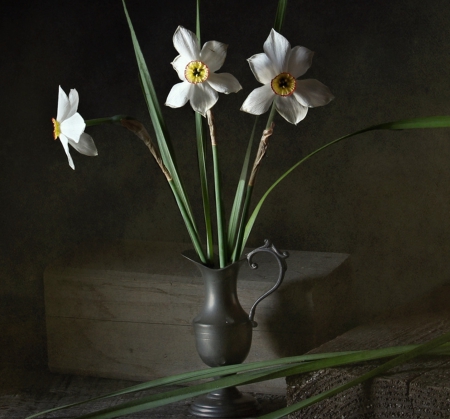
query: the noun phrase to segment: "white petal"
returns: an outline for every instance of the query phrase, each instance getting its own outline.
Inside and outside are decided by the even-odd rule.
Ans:
[[[75,168],[72,157],[71,157],[68,145],[68,139],[64,134],[60,134],[59,138],[67,156],[70,167],[74,170],[75,170]]]
[[[66,117],[68,113],[70,108],[70,104],[68,96],[65,93],[61,87],[62,86],[59,86],[58,97],[58,102],[57,115],[56,119],[59,123],[60,122],[67,118]]]
[[[247,60],[253,73],[255,77],[260,83],[265,84],[270,83],[272,79],[276,77],[280,73],[276,70],[268,56],[264,53],[260,53],[252,56]]]
[[[72,116],[77,112],[77,110],[79,103],[79,97],[78,93],[76,89],[71,89],[69,95],[69,100],[70,108],[68,113],[65,118],[69,118]]]
[[[295,78],[302,76],[308,70],[312,63],[312,59],[314,54],[315,53],[304,47],[300,46],[296,46],[291,50],[288,63],[287,71]]]
[[[275,94],[272,90],[270,84],[263,85],[265,86],[254,89],[247,98],[241,107],[241,110],[255,115],[260,115],[268,110],[275,97]]]
[[[165,105],[174,108],[178,108],[184,106],[191,97],[194,89],[194,85],[185,81],[173,86],[166,100]]]
[[[308,110],[308,108],[298,103],[296,99],[292,95],[285,97],[278,96],[275,104],[276,108],[281,116],[289,122],[293,124],[296,124],[305,118]]]
[[[197,112],[205,116],[207,111],[214,106],[218,99],[218,93],[211,87],[206,83],[198,83],[192,90],[192,95],[190,99],[190,103],[193,109]]]
[[[185,75],[185,70],[188,63],[193,61],[181,55],[178,55],[171,64],[177,73],[180,79],[180,80],[184,81],[186,80]]]
[[[282,72],[287,71],[287,61],[291,48],[289,43],[286,38],[277,32],[273,29],[272,29],[269,36],[265,42],[263,47],[264,51],[271,61],[277,73],[277,75]]]
[[[212,88],[218,92],[227,94],[231,93],[235,93],[242,89],[242,87],[236,78],[232,75],[228,73],[219,73],[221,74],[210,73],[206,83],[209,83]]]
[[[179,26],[175,32],[173,38],[173,42],[174,46],[179,53],[181,55],[185,57],[191,61],[199,59],[200,54],[200,50],[198,40],[195,34],[181,26]]]
[[[329,88],[317,80],[313,79],[308,79],[304,80],[297,80],[297,85],[295,90],[294,95],[297,101],[304,106],[313,107],[322,106],[328,104],[334,97]]]
[[[80,138],[78,143],[70,139],[68,139],[69,144],[76,150],[80,153],[89,156],[97,156],[98,152],[94,142],[91,136],[85,133],[83,133],[80,137]]]
[[[226,57],[228,45],[222,43],[217,41],[210,41],[205,43],[200,53],[200,60],[208,66],[210,72],[214,72],[220,69],[222,66]]]
[[[67,119],[62,122],[60,126],[61,132],[67,137],[71,139],[76,142],[78,142],[81,135],[83,133],[86,126],[84,120],[79,113],[75,113],[74,115]]]

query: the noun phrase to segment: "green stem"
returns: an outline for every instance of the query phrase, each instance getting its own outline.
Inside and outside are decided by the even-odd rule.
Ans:
[[[215,195],[218,239],[220,268],[224,268],[227,263],[227,257],[226,234],[223,213],[223,208],[221,196],[222,196],[221,190],[220,173],[219,162],[216,139],[213,114],[211,110],[207,110],[207,117],[208,123],[210,130],[210,136],[211,140],[213,161],[214,175]]]
[[[246,184],[248,169],[252,147],[256,129],[258,117],[256,117],[252,131],[250,136],[241,171],[230,216],[228,228],[228,251],[233,254],[236,253],[236,247],[239,229],[246,221],[242,224],[242,210],[245,199]]]
[[[201,44],[201,39],[200,20],[200,0],[197,0],[196,5],[196,34],[199,44]]]
[[[92,126],[104,124],[111,124],[115,123],[120,124],[121,119],[129,119],[129,117],[125,115],[116,115],[116,116],[101,118],[86,120],[85,121],[86,126]]]
[[[271,127],[274,117],[276,113],[276,111],[275,102],[276,98],[272,104],[271,110],[270,112],[266,126],[266,129],[269,129]]]
[[[218,156],[217,149],[217,145],[213,143],[212,148],[213,161],[214,169],[214,177],[216,205],[217,225],[218,242],[219,250],[219,256],[220,268],[225,268],[227,261],[227,251],[226,246],[225,233],[221,195],[221,190],[220,173]]]
[[[279,0],[274,24],[274,28],[277,32],[281,33],[281,29],[283,24],[286,12],[287,6],[287,0]]]
[[[239,227],[238,237],[232,259],[237,260],[243,252],[245,245],[244,236],[248,219],[248,215],[253,189],[260,164],[266,153],[269,139],[273,132],[273,122],[269,121],[271,123],[270,127],[264,130],[260,142],[251,173],[249,178],[246,197]]]
[[[239,227],[238,235],[234,249],[232,257],[232,262],[237,261],[240,257],[242,253],[244,248],[243,243],[243,239],[245,227],[247,221],[251,200],[253,189],[253,185],[247,185],[246,193],[241,219],[241,223]]]
[[[204,137],[203,124],[202,115],[196,112],[195,115],[197,142],[197,149],[199,169],[199,174],[201,187],[206,233],[206,240],[207,238],[206,249],[208,262],[212,263],[214,256],[213,238],[211,217],[207,179],[206,163],[205,161],[206,149]]]

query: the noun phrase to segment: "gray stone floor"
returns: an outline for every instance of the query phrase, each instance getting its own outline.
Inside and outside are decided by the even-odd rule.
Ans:
[[[4,368],[0,370],[0,419],[23,419],[30,415],[51,408],[88,399],[136,384],[130,381],[58,374],[53,374],[44,370],[36,370],[32,371]],[[152,394],[152,391],[138,392],[130,396],[121,396],[117,398],[93,402],[88,405],[75,407],[70,409],[38,416],[43,419],[65,419],[72,418],[144,395]],[[195,417],[188,413],[188,409],[193,399],[189,399],[166,406],[122,417],[133,419],[154,418],[174,418]],[[272,395],[254,394],[261,407],[260,415],[285,407],[285,397]],[[245,387],[241,388],[245,393]],[[177,387],[169,387],[173,389]]]

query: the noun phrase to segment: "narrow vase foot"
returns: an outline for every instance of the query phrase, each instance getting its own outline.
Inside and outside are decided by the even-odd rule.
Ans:
[[[196,399],[189,409],[190,413],[196,416],[207,418],[242,418],[255,416],[259,410],[258,404],[255,398],[249,395],[243,395],[235,386],[223,389],[217,390]]]

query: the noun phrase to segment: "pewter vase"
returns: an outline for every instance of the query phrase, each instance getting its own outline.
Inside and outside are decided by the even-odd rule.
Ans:
[[[237,364],[242,363],[246,358],[250,350],[252,338],[252,329],[258,325],[254,320],[256,306],[265,298],[276,290],[282,283],[286,269],[287,252],[281,253],[267,239],[264,245],[247,254],[246,258],[220,269],[210,268],[198,262],[190,251],[182,254],[194,263],[200,271],[204,282],[205,298],[203,308],[193,321],[196,346],[198,354],[206,365],[213,367]],[[279,276],[273,287],[256,300],[248,315],[244,310],[239,301],[237,291],[237,282],[239,270],[246,260],[251,269],[257,269],[258,265],[252,261],[254,255],[260,252],[267,252],[274,256],[279,266]],[[256,414],[258,410],[257,402],[253,397],[240,393],[235,386],[215,391],[200,397],[191,405],[190,412],[199,417],[230,418],[247,417]]]

